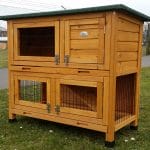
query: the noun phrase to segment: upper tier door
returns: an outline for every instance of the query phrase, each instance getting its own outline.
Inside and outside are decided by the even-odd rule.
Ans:
[[[28,60],[28,64],[31,64],[31,61],[44,62],[56,63],[59,62],[58,58],[59,54],[59,21],[49,21],[45,22],[37,22],[15,23],[13,24],[14,32],[14,46],[13,55],[14,61],[23,61],[27,62]]]
[[[87,64],[89,64],[93,65],[93,68],[97,69],[97,64],[103,64],[104,62],[104,34],[105,30],[104,28],[105,24],[105,20],[104,17],[98,18],[99,17],[95,18],[83,19],[69,20],[65,21],[65,54],[64,63],[69,66],[73,65],[78,64],[79,66],[85,64],[84,68],[88,67]],[[94,66],[95,64],[95,68]]]

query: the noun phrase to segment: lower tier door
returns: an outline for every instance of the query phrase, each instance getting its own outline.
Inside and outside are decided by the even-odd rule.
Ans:
[[[102,112],[103,94],[103,80],[98,82],[88,81],[67,80],[65,79],[58,79],[56,82],[56,105],[55,110],[57,113],[58,114],[62,112],[65,113],[75,114],[78,115],[91,117],[96,118],[102,118]]]
[[[15,83],[15,105],[19,105],[26,106],[34,108],[45,109],[48,111],[50,111],[50,79],[39,77],[37,77],[31,73],[28,75],[24,75],[20,73],[16,73],[14,77]]]

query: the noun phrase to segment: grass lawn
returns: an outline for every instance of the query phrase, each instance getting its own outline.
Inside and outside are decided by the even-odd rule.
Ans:
[[[8,64],[8,54],[7,53],[8,51],[4,49],[5,50],[0,49],[0,68],[7,68]]]
[[[7,94],[7,90],[1,90],[0,93],[0,150],[101,150],[108,149],[104,147],[104,140],[105,134],[97,132],[79,128],[69,126],[41,120],[24,117],[17,117],[18,122],[12,123],[13,124],[8,123],[7,119],[8,107],[7,103],[8,99]],[[116,143],[115,150],[150,150],[150,68],[145,68],[142,70],[141,93],[141,104],[140,108],[139,131],[133,131],[128,128],[130,127],[126,127],[120,130],[116,135]],[[131,137],[135,137],[135,141],[130,140]],[[126,139],[128,142],[123,141]]]

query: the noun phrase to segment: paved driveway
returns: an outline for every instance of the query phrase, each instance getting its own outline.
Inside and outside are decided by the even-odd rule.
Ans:
[[[150,65],[150,55],[146,56],[145,55],[142,59],[142,67],[149,67]]]
[[[5,69],[0,69],[0,89],[4,89],[8,87],[8,71],[5,67]],[[144,56],[142,59],[142,67],[146,67],[150,66],[150,55],[148,56]]]
[[[8,71],[5,67],[5,69],[0,69],[0,89],[4,89],[8,87]]]

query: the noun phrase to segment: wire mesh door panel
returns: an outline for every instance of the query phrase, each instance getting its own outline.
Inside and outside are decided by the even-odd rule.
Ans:
[[[27,77],[17,76],[15,79],[15,96],[16,94],[15,103],[18,104],[34,107],[45,108],[46,108],[47,103],[50,103],[48,95],[50,88],[50,81],[48,79],[32,77]]]
[[[102,103],[102,93],[100,97],[99,94],[102,89],[99,88],[101,84],[99,84],[96,82],[77,81],[71,80],[62,80],[58,82],[57,83],[57,90],[58,90],[56,95],[57,103],[60,107],[60,111],[63,112],[71,113],[81,115],[89,116],[94,117],[98,117],[100,118],[102,111],[102,107],[101,109]]]

